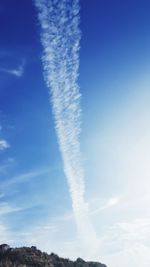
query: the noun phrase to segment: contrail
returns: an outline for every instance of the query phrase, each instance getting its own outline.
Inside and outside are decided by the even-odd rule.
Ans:
[[[64,171],[68,181],[74,215],[75,217],[79,236],[82,242],[87,245],[93,246],[93,243],[97,243],[96,234],[89,219],[88,210],[88,206],[84,199],[85,186],[84,185],[84,172],[82,162],[82,158],[79,139],[81,119],[80,94],[77,82],[78,77],[79,61],[80,38],[81,36],[79,25],[80,18],[79,13],[80,9],[79,4],[79,0],[35,0],[35,4],[38,10],[38,16],[41,27],[41,39],[44,50],[43,56],[44,76],[51,95],[53,110],[58,141],[64,164]]]

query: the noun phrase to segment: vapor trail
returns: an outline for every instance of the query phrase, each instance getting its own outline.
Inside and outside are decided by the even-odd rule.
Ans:
[[[79,0],[35,0],[35,4],[38,10],[38,16],[41,26],[41,39],[44,50],[43,61],[45,79],[51,94],[56,129],[59,145],[63,160],[64,166],[64,171],[68,181],[70,193],[72,200],[72,205],[77,225],[79,235],[82,241],[88,245],[89,242],[93,247],[93,244],[96,240],[96,236],[88,216],[88,206],[84,199],[84,172],[82,164],[82,156],[81,156],[79,139],[81,118],[80,97],[79,87],[77,83],[79,64],[80,33],[79,24],[80,17],[79,16]]]

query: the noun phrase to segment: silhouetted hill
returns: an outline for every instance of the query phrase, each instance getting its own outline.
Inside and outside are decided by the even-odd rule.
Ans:
[[[15,248],[10,248],[8,245],[4,244],[0,246],[0,267],[107,267],[106,265],[96,262],[86,262],[80,258],[79,258],[75,261],[74,262],[68,259],[61,258],[52,252],[49,256],[49,254],[42,252],[35,247],[32,246],[31,248],[27,247]]]

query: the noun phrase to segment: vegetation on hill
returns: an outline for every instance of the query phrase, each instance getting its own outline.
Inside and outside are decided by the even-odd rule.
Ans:
[[[106,265],[96,262],[87,262],[79,258],[75,261],[70,261],[72,260],[62,258],[52,252],[50,255],[44,252],[42,252],[35,247],[33,245],[30,249],[29,247],[13,248],[10,247],[6,244],[2,244],[4,245],[0,245],[0,267],[107,267]]]

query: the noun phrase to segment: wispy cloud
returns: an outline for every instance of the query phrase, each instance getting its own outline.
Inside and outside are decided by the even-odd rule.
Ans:
[[[118,197],[113,197],[109,199],[108,200],[104,205],[103,205],[99,207],[94,209],[94,210],[91,211],[91,215],[93,215],[97,214],[103,210],[110,208],[116,205],[120,202],[120,198]]]
[[[52,224],[45,224],[47,225],[37,226],[36,225],[35,230],[37,230],[37,232],[43,233],[44,231],[44,233],[48,231],[50,231],[52,233],[53,231],[53,233],[57,232],[58,229],[56,225]]]
[[[88,206],[84,199],[84,193],[85,189],[84,180],[84,172],[82,164],[82,156],[80,150],[79,136],[81,120],[80,115],[81,111],[80,102],[80,95],[79,88],[77,83],[79,63],[80,34],[79,25],[79,0],[69,1],[64,0],[60,1],[42,0],[35,0],[36,7],[38,8],[39,14],[39,20],[41,24],[42,31],[41,34],[41,38],[44,49],[43,61],[44,73],[48,87],[51,89],[53,109],[58,140],[64,164],[64,170],[68,181],[74,214],[76,221],[80,238],[85,245],[90,247],[90,251],[97,246],[97,240],[95,232],[89,218]]]
[[[0,203],[0,216],[6,215],[10,213],[19,212],[17,211],[23,210],[21,208],[17,207],[10,206],[7,202],[2,202],[4,203]]]
[[[141,267],[139,266],[148,267],[150,263],[149,244],[150,244],[149,239],[150,241],[150,218],[138,218],[131,221],[120,222],[116,223],[108,229],[108,231],[103,240],[103,248],[106,248],[105,253],[106,253],[105,257],[109,265],[113,267],[120,266],[120,265],[124,267],[129,266],[134,266]]]
[[[132,221],[126,222],[122,222],[117,224],[118,227],[122,233],[122,237],[126,240],[131,241],[129,242],[136,241],[142,241],[150,238],[150,219],[148,218],[138,218]]]
[[[0,151],[2,151],[10,147],[10,145],[6,140],[2,139],[0,139]]]
[[[34,178],[37,177],[41,176],[50,172],[50,170],[48,169],[41,169],[43,170],[38,170],[32,171],[18,175],[12,177],[6,181],[5,180],[2,184],[1,182],[1,187],[2,189],[6,189],[6,188],[16,184],[23,183],[29,181],[29,180]]]
[[[0,175],[4,175],[8,174],[9,170],[15,166],[15,159],[13,158],[7,158],[7,159],[2,162],[1,161],[0,168]]]
[[[16,68],[11,69],[9,68],[0,68],[0,72],[1,72],[11,75],[18,77],[22,77],[24,73],[24,64],[25,66],[24,61],[20,64],[22,65],[20,65]]]

